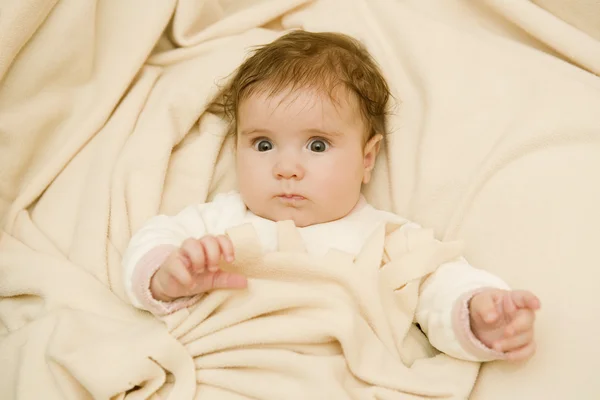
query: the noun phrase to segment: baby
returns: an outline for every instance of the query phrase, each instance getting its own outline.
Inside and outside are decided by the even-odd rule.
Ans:
[[[323,256],[330,248],[357,255],[373,231],[387,222],[399,223],[404,230],[422,229],[416,224],[369,205],[361,194],[362,185],[369,182],[386,128],[386,109],[390,95],[388,86],[378,67],[365,49],[354,39],[341,34],[294,31],[260,48],[243,63],[211,107],[229,117],[231,122],[230,134],[235,135],[235,155],[239,192],[218,195],[212,202],[190,206],[173,217],[161,215],[151,219],[133,236],[123,259],[127,293],[133,305],[159,315],[166,314],[200,301],[203,293],[217,288],[244,289],[248,283],[244,276],[219,270],[219,262],[232,262],[235,256],[232,243],[224,233],[228,228],[247,223],[254,226],[266,251],[277,249],[276,221],[292,220],[298,228],[309,253]],[[540,306],[539,300],[529,292],[512,290],[499,278],[469,265],[464,258],[440,266],[425,282],[414,318],[435,348],[449,355],[466,360],[483,361],[502,359],[517,361],[529,358],[535,351],[533,329],[535,312]]]

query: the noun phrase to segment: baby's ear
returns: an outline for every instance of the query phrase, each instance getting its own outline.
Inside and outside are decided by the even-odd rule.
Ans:
[[[364,168],[364,172],[363,183],[365,184],[369,182],[371,177],[371,173],[374,167],[377,156],[381,146],[381,141],[384,137],[380,134],[376,134],[365,144],[364,151],[364,156],[363,160]]]

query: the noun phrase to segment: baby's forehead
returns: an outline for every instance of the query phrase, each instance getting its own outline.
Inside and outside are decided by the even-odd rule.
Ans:
[[[327,93],[319,90],[309,89],[302,89],[276,92],[261,91],[252,94],[240,102],[237,118],[237,130],[238,134],[261,131],[284,135],[301,132],[328,132],[338,136],[353,135],[366,136],[366,130],[357,101],[353,101],[349,96],[331,96]]]
[[[279,114],[290,117],[294,115],[308,117],[317,117],[320,113],[329,118],[354,119],[361,116],[360,107],[355,95],[344,88],[336,88],[332,90],[316,87],[289,89],[275,91],[264,89],[255,91],[246,96],[239,104],[238,116],[243,117],[244,111],[269,115]]]

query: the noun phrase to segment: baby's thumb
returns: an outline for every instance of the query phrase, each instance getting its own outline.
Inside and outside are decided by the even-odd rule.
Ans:
[[[235,273],[233,273],[222,271],[217,272],[214,280],[213,281],[213,289],[242,289],[247,287],[247,279],[245,276]]]
[[[242,275],[234,273],[231,273],[219,270],[220,271],[212,272],[208,271],[194,276],[195,281],[194,290],[194,294],[199,294],[211,291],[217,289],[243,289],[247,287],[247,278]]]

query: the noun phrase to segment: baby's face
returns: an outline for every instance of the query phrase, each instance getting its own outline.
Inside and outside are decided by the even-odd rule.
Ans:
[[[337,97],[335,104],[326,96],[307,89],[270,96],[261,93],[253,94],[241,103],[238,110],[238,120],[236,162],[239,190],[248,208],[257,215],[275,221],[291,220],[300,227],[332,221],[344,217],[354,208],[360,197],[361,185],[369,180],[379,145],[379,137],[374,138],[364,145],[365,130],[356,99],[343,93]]]

